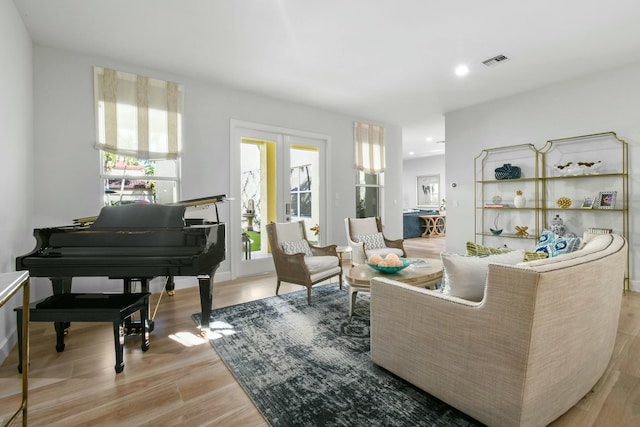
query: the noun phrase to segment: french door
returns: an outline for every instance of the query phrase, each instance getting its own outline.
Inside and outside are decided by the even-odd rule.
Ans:
[[[229,256],[231,263],[231,277],[234,278],[273,271],[274,267],[266,230],[266,223],[277,222],[304,221],[308,240],[320,242],[327,231],[324,226],[326,202],[326,150],[328,137],[287,129],[231,120],[231,192],[232,202],[227,240],[229,244]]]

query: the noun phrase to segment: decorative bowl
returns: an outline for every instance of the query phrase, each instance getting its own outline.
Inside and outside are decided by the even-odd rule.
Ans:
[[[503,231],[503,229],[492,229],[490,228],[491,233],[495,235],[500,235]]]
[[[403,262],[403,266],[391,267],[381,267],[377,265],[372,264],[367,261],[366,260],[367,265],[374,269],[386,274],[395,273],[407,267],[412,263],[409,259],[401,258],[399,259]]]

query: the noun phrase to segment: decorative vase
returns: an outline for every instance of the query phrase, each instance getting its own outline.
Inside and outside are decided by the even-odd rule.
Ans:
[[[560,236],[564,235],[566,231],[566,227],[563,223],[563,221],[558,214],[557,214],[553,220],[551,221],[551,225],[550,230],[554,233]]]
[[[517,190],[516,195],[514,198],[514,206],[517,208],[523,208],[526,204],[526,199],[521,190]]]
[[[517,166],[513,166],[509,163],[505,163],[502,167],[499,167],[494,170],[495,174],[495,178],[498,180],[512,179],[516,179],[520,178],[521,174],[521,168]]]

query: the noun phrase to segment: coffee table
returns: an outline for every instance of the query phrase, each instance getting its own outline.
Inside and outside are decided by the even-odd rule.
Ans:
[[[345,279],[349,287],[349,322],[353,313],[353,307],[358,292],[370,292],[370,282],[373,277],[384,277],[392,280],[396,280],[413,286],[422,287],[433,289],[442,277],[442,264],[440,259],[424,258],[411,258],[411,260],[419,262],[416,265],[425,264],[428,266],[420,267],[414,266],[413,263],[408,267],[396,273],[386,274],[376,270],[366,264],[359,264],[351,267],[345,274]]]

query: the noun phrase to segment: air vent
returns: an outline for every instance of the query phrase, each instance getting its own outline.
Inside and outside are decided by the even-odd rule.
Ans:
[[[483,64],[489,67],[496,65],[503,62],[509,61],[510,59],[504,55],[498,55],[481,62],[483,63]]]
[[[447,142],[444,140],[440,140],[435,142],[435,143],[439,144],[443,144]]]

